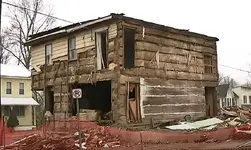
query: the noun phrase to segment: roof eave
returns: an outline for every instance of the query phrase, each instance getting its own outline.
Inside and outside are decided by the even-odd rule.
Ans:
[[[58,31],[56,31],[40,36],[39,36],[35,38],[33,38],[24,43],[24,45],[29,46],[45,40],[48,40],[48,38],[53,37],[53,38],[62,36],[76,31],[87,27],[95,24],[109,20],[113,18],[113,15],[108,15],[110,16],[103,17],[86,23],[78,25],[79,26],[72,27],[68,29],[62,29]]]

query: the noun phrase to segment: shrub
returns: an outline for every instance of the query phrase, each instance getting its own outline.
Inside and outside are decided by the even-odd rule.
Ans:
[[[10,115],[7,122],[7,126],[10,128],[13,128],[19,125],[19,121],[18,121],[15,109],[13,108],[11,111]]]

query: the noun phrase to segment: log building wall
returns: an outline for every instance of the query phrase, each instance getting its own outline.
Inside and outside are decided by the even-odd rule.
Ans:
[[[126,84],[129,82],[140,84],[140,91],[141,111],[142,123],[150,123],[151,119],[154,118],[159,120],[178,119],[182,118],[186,115],[191,115],[194,119],[207,116],[206,115],[205,87],[216,87],[218,83],[216,40],[203,39],[203,37],[187,36],[177,31],[165,31],[153,28],[143,24],[140,22],[128,19],[122,22],[118,25],[119,61],[121,67],[120,72],[120,78],[118,98],[120,111],[119,112],[121,122],[127,122],[126,117],[126,109],[127,89]],[[123,69],[123,55],[124,51],[123,44],[123,27],[128,27],[136,30],[135,41],[135,68],[129,69]],[[204,55],[210,55],[212,58],[212,74],[206,74],[204,70]],[[156,55],[160,56],[156,60]]]

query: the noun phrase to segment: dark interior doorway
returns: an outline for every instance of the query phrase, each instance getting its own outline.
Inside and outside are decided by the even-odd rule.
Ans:
[[[98,81],[100,82],[96,82],[96,84],[81,84],[75,85],[74,89],[75,88],[81,88],[82,90],[82,98],[80,99],[79,100],[80,109],[88,109],[97,110],[101,112],[101,115],[107,113],[111,111],[111,81]],[[76,114],[76,100],[73,100],[73,115]]]
[[[206,115],[210,117],[216,116],[218,111],[217,108],[217,98],[216,91],[215,87],[205,87],[205,92],[206,108]]]

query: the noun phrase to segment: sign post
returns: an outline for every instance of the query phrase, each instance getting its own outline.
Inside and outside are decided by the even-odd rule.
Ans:
[[[77,114],[78,118],[78,128],[79,140],[79,144],[80,150],[82,150],[82,143],[80,129],[80,109],[79,102],[79,98],[82,98],[82,90],[80,89],[73,89],[72,92],[73,98],[76,99]]]

